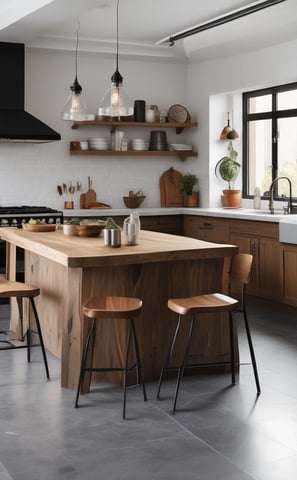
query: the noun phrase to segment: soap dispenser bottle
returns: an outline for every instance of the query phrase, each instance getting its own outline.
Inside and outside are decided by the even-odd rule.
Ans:
[[[137,243],[138,235],[140,228],[140,222],[138,213],[132,212],[130,212],[130,216],[125,219],[123,224],[123,228],[125,243],[127,245],[136,245]]]
[[[260,209],[261,207],[261,195],[260,188],[258,187],[256,187],[254,193],[254,209]]]

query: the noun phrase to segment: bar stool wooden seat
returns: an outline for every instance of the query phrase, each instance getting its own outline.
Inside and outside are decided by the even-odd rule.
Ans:
[[[83,307],[83,315],[91,320],[83,350],[80,372],[75,404],[77,409],[80,392],[84,381],[85,372],[102,372],[123,371],[123,418],[126,419],[126,406],[127,378],[129,373],[133,370],[136,372],[136,384],[132,385],[142,387],[144,401],[147,401],[146,391],[143,377],[141,360],[136,332],[134,319],[140,312],[142,308],[142,302],[139,298],[108,296],[97,296],[88,300]],[[94,350],[96,335],[96,323],[101,320],[108,322],[109,319],[117,319],[121,322],[129,320],[125,359],[125,365],[117,367],[94,367],[93,362]],[[133,345],[134,362],[130,365],[130,358],[131,342]],[[86,364],[90,358],[90,366]],[[104,339],[99,340],[104,341]]]
[[[40,345],[46,372],[47,379],[50,379],[49,371],[46,353],[43,340],[39,318],[35,303],[34,298],[40,295],[40,288],[25,283],[7,280],[5,277],[0,276],[0,298],[10,299],[12,298],[16,298],[18,307],[20,324],[20,335],[16,337],[13,333],[6,330],[0,331],[0,350],[7,350],[23,348],[27,348],[27,359],[29,363],[31,360],[31,347]],[[26,298],[29,299],[34,316],[36,327],[36,332],[31,327],[31,321],[29,315],[29,323],[26,331],[24,334],[23,315],[23,305],[22,300]],[[31,342],[31,337],[34,332],[38,335],[39,343],[37,344]]]
[[[157,392],[157,397],[159,400],[161,387],[163,381],[164,373],[171,370],[178,370],[173,406],[173,413],[175,413],[180,384],[186,367],[192,367],[199,366],[199,364],[188,364],[188,359],[196,355],[189,355],[194,326],[199,314],[228,312],[229,316],[230,358],[232,384],[235,384],[234,340],[233,312],[239,312],[243,314],[244,322],[249,348],[257,391],[257,395],[261,392],[255,355],[246,310],[246,286],[249,281],[253,258],[251,254],[237,254],[232,260],[229,275],[229,284],[239,283],[241,292],[241,301],[226,295],[220,293],[216,293],[201,295],[185,298],[172,298],[168,300],[168,308],[172,311],[178,314],[178,321],[174,335],[165,361],[160,374]],[[184,354],[179,365],[175,367],[170,366],[175,344],[180,331],[181,323],[185,316],[190,316],[191,320],[188,331],[188,336],[185,345]]]

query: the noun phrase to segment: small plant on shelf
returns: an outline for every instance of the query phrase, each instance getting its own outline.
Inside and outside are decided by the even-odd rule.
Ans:
[[[184,192],[185,198],[185,205],[188,206],[193,207],[197,207],[198,205],[198,192],[194,191],[194,187],[198,184],[198,175],[194,174],[187,173],[182,176],[182,191]]]
[[[198,183],[198,179],[197,175],[188,173],[182,176],[182,183],[183,187],[182,189],[186,196],[187,195],[192,195],[195,185],[199,184]]]

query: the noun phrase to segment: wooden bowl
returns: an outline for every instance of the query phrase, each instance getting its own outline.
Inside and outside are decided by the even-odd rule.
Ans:
[[[134,209],[134,208],[138,208],[142,203],[146,197],[144,196],[127,196],[122,198],[127,208]]]
[[[105,225],[103,224],[80,224],[82,225],[77,225],[76,228],[78,236],[85,237],[95,237],[99,236],[102,231],[103,230]]]

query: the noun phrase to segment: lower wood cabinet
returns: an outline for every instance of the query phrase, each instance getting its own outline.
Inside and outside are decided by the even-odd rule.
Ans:
[[[283,275],[282,278],[282,302],[292,306],[297,306],[297,246],[291,245],[281,244],[282,252],[281,250],[282,258]]]
[[[204,217],[186,215],[184,218],[183,235],[203,240],[221,243],[229,243],[229,223],[224,219],[218,219],[213,217],[209,217],[203,216]]]
[[[234,244],[238,246],[239,252],[244,253],[251,253],[254,258],[250,282],[247,289],[248,294],[278,301],[285,301],[289,299],[292,303],[293,287],[288,287],[287,282],[283,283],[283,247],[279,244],[278,237],[278,223],[227,219],[218,219],[213,217],[197,216],[185,216],[184,221],[184,235],[204,240],[217,242]],[[297,247],[296,250],[296,270],[292,269],[295,273],[295,283],[297,286]],[[287,253],[287,262],[292,254]],[[296,293],[296,306],[297,304],[297,291]]]

